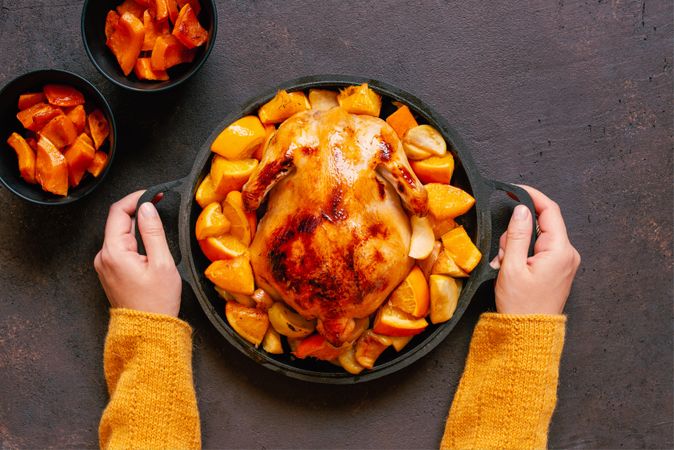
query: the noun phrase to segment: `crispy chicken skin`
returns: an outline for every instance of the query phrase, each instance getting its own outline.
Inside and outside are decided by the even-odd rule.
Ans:
[[[282,124],[269,142],[262,160],[242,191],[244,206],[249,210],[256,210],[269,193],[268,205],[250,248],[252,265],[257,285],[284,301],[306,318],[318,318],[317,331],[337,347],[346,341],[354,325],[353,319],[365,317],[374,312],[411,269],[414,261],[408,257],[411,233],[409,220],[402,207],[421,217],[427,214],[427,193],[410,167],[399,139],[393,129],[380,118],[350,114],[337,107],[327,111],[308,111],[295,115]]]

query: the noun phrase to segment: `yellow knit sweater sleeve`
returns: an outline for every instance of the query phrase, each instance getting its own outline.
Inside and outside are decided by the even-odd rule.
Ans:
[[[441,449],[546,448],[549,423],[555,406],[559,364],[565,333],[565,316],[543,315],[512,315],[485,313],[481,317],[475,329],[464,371],[450,411],[441,445]]]
[[[201,444],[199,417],[192,377],[192,346],[191,329],[187,323],[173,317],[124,309],[111,309],[111,315],[104,353],[104,368],[110,399],[101,419],[99,430],[100,448],[146,448],[199,448]]]

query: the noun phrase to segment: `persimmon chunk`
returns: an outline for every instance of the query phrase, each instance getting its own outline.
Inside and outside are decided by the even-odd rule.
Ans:
[[[143,13],[146,8],[139,2],[132,0],[125,0],[122,4],[118,5],[116,9],[120,16],[123,16],[126,12],[130,13],[139,19],[142,18]]]
[[[38,147],[36,161],[36,179],[40,184],[44,190],[57,195],[66,196],[68,192],[68,167],[67,162],[64,156],[47,137],[41,136],[38,141],[37,146]]]
[[[35,176],[36,160],[36,156],[34,151],[26,140],[22,136],[15,132],[10,135],[6,142],[15,150],[17,155],[19,168],[21,176],[25,181],[32,184],[36,182]]]
[[[85,129],[86,117],[86,113],[83,105],[78,105],[67,112],[66,115],[72,122],[76,129],[78,133],[82,133]]]
[[[159,36],[156,40],[155,45],[152,51],[151,60],[153,70],[165,70],[179,64],[192,62],[195,56],[195,52],[186,48],[175,36],[171,35]]]
[[[114,54],[124,74],[128,76],[134,67],[143,45],[145,32],[143,22],[133,14],[129,12],[125,12],[120,18],[115,30],[107,40],[106,45]]]
[[[138,58],[135,65],[134,72],[137,78],[141,80],[154,80],[152,81],[160,80],[162,81],[169,80],[169,77],[166,71],[160,70],[154,70],[152,67],[150,58]]]
[[[106,14],[106,19],[104,32],[106,37],[106,40],[110,38],[110,37],[114,32],[119,22],[120,16],[115,10],[111,10]]]
[[[100,151],[96,151],[93,159],[90,165],[86,170],[94,176],[94,177],[98,177],[103,171],[107,165],[108,161],[108,155],[104,152]]]
[[[108,136],[110,131],[108,122],[104,115],[100,110],[96,109],[87,117],[87,120],[91,136],[94,142],[95,149],[98,150]]]
[[[189,4],[194,12],[195,15],[199,15],[199,14],[201,10],[201,6],[199,0],[177,0],[178,8],[181,9],[186,5]]]
[[[40,134],[48,139],[59,149],[61,149],[73,143],[77,137],[77,131],[72,121],[65,115],[59,115],[53,119],[42,128]]]
[[[144,51],[151,51],[153,48],[158,36],[171,34],[170,33],[168,22],[155,22],[152,18],[149,11],[147,9],[143,14],[144,36],[143,44],[141,50]]]
[[[74,187],[78,185],[94,158],[96,152],[93,146],[92,139],[82,132],[75,141],[67,150],[64,154],[68,165],[68,179],[70,187]]]
[[[55,106],[66,107],[71,107],[84,104],[85,102],[84,95],[79,91],[71,86],[55,84],[49,84],[44,86],[43,90],[48,102],[49,103]]]
[[[36,93],[29,93],[20,95],[18,102],[18,109],[23,110],[28,108],[34,105],[45,101],[45,98],[43,92],[38,92]]]
[[[181,9],[174,27],[172,34],[187,48],[195,48],[204,44],[208,38],[208,33],[200,24],[190,4],[186,4]]]
[[[45,103],[38,103],[16,114],[16,118],[22,123],[23,127],[31,131],[38,132],[47,123],[55,117],[63,114],[61,109]]]

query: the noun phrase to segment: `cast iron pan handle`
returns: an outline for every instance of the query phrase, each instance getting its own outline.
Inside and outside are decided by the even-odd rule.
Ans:
[[[517,200],[524,205],[530,210],[532,219],[532,235],[528,253],[531,257],[534,251],[534,247],[537,236],[537,228],[536,215],[533,201],[528,193],[522,188],[516,185],[494,180],[485,180],[485,184],[490,191],[490,194],[496,191],[502,191],[510,194]],[[496,278],[498,274],[498,269],[493,269],[488,261],[479,275],[480,284],[485,281],[491,280]],[[492,236],[492,239],[499,239],[501,236]]]
[[[171,181],[150,187],[141,196],[136,206],[136,217],[138,214],[138,210],[143,203],[150,202],[160,193],[169,192],[175,192],[182,196],[182,190],[180,189],[186,179],[180,179]],[[138,249],[138,253],[145,255],[146,253],[138,226],[135,226],[135,233]],[[186,267],[184,265],[181,257],[181,261],[177,265],[178,273],[179,271],[181,278],[189,283]]]

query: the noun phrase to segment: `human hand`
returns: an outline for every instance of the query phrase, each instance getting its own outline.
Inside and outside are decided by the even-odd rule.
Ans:
[[[161,220],[154,205],[148,202],[141,205],[137,219],[137,223],[148,256],[139,254],[135,237],[132,215],[143,191],[138,191],[123,198],[111,206],[106,224],[104,241],[102,248],[95,257],[94,265],[104,290],[113,308],[125,308],[154,313],[159,313],[177,317],[180,305],[182,285],[181,279],[169,250]]]
[[[530,194],[536,210],[540,232],[534,247],[534,256],[528,258],[528,252],[532,231],[531,212],[523,205],[518,205],[514,210],[507,230],[501,237],[499,244],[499,255],[491,262],[494,268],[500,268],[495,288],[496,308],[499,313],[510,314],[561,314],[569,294],[574,276],[582,258],[569,241],[559,206],[541,192],[528,186],[520,186]]]

